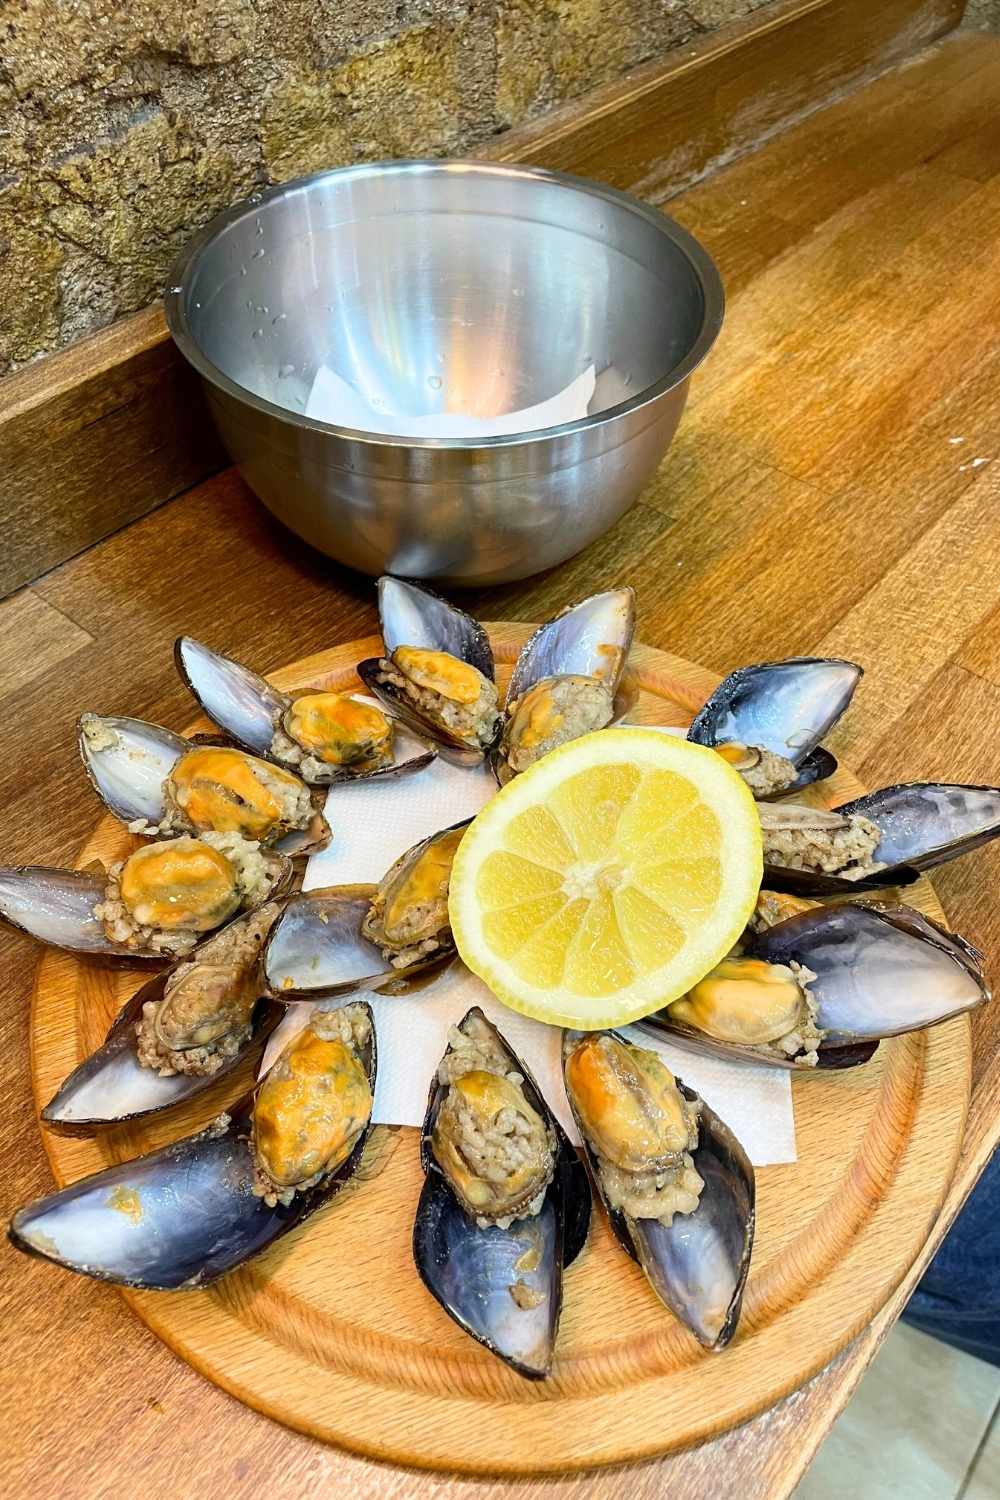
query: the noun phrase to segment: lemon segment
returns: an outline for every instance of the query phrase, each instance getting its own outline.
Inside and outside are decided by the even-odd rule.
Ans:
[[[740,776],[715,752],[682,739],[643,729],[608,729],[566,743],[508,783],[471,823],[454,858],[449,899],[451,927],[461,959],[511,1008],[542,1021],[585,1029],[622,1025],[660,1008],[692,987],[731,950],[753,911],[762,875],[761,830],[754,799]]]

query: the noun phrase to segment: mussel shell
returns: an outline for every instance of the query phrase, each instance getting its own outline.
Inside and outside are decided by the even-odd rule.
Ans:
[[[840,813],[865,815],[877,824],[882,836],[874,857],[890,866],[883,876],[902,866],[926,870],[978,847],[1000,835],[1000,787],[925,782],[895,785],[868,793],[835,809]]]
[[[411,977],[442,967],[454,958],[453,947],[444,948],[405,968],[394,967],[361,932],[361,925],[376,889],[375,885],[346,885],[314,889],[292,897],[268,938],[263,957],[264,983],[269,993],[286,1002],[361,988],[379,990],[401,986]]]
[[[635,629],[635,599],[633,590],[628,587],[591,596],[572,606],[538,628],[521,649],[512,672],[505,703],[510,704],[536,682],[546,677],[570,675],[596,676],[605,681],[616,697],[623,676]],[[616,722],[632,704],[626,700],[620,707],[616,702]],[[615,654],[609,657],[609,647]]]
[[[357,664],[356,671],[368,691],[376,698],[414,735],[426,743],[434,746],[444,759],[455,765],[472,768],[482,763],[488,747],[480,748],[473,747],[456,735],[450,733],[446,727],[426,717],[393,685],[378,681],[381,665],[381,658],[367,658]]]
[[[636,1024],[653,1035],[667,1036],[671,1043],[696,1054],[720,1056],[729,1061],[809,1073],[828,1070],[841,1070],[867,1063],[878,1049],[878,1040],[853,1043],[821,1043],[817,1053],[817,1062],[813,1065],[796,1058],[760,1052],[748,1045],[724,1042],[670,1016],[667,1011],[653,1013]]]
[[[378,580],[379,615],[385,655],[390,656],[400,646],[407,645],[428,650],[445,652],[471,665],[490,681],[495,679],[494,657],[488,635],[476,620],[430,590],[386,574]],[[439,748],[444,758],[459,766],[473,767],[481,763],[487,750],[473,747],[421,713],[392,686],[376,681],[380,659],[371,657],[359,663],[356,671],[364,684],[413,733]]]
[[[699,1142],[691,1158],[704,1183],[697,1210],[690,1214],[676,1214],[669,1229],[657,1220],[633,1219],[606,1202],[598,1165],[574,1107],[594,1185],[604,1205],[613,1232],[625,1252],[639,1262],[657,1296],[707,1349],[720,1350],[731,1341],[738,1323],[750,1263],[755,1229],[755,1179],[752,1164],[734,1134],[702,1099],[699,1117]],[[701,1097],[675,1076],[676,1085],[685,1099],[693,1103]],[[564,1033],[564,1058],[576,1040],[572,1033]],[[628,1046],[628,1039],[612,1031],[617,1040]]]
[[[748,954],[775,963],[800,962],[817,974],[808,986],[816,1004],[818,1025],[828,1033],[830,1044],[868,1042],[941,1023],[978,1007],[991,997],[981,971],[981,954],[910,907],[845,904],[806,911],[746,939]]]
[[[267,759],[276,724],[290,701],[288,697],[271,686],[266,679],[234,660],[190,637],[182,636],[176,640],[174,650],[176,667],[182,680],[206,714],[246,749]]]
[[[488,635],[482,625],[466,613],[428,589],[385,574],[377,582],[380,625],[386,656],[402,645],[448,653],[476,667],[482,675],[492,681],[495,675],[494,658]]]
[[[117,744],[104,750],[94,750],[80,723],[78,743],[85,769],[99,796],[114,815],[128,824],[143,818],[154,827],[149,837],[169,837],[154,828],[169,812],[163,784],[176,762],[190,750],[203,746],[243,749],[231,736],[198,734],[189,740],[163,728],[138,719],[94,716],[117,736]],[[325,792],[315,787],[311,791],[314,812],[308,828],[289,830],[269,846],[292,858],[304,858],[327,847],[332,833],[324,815]]]
[[[275,689],[267,680],[236,661],[189,637],[181,637],[176,640],[174,651],[178,672],[204,712],[240,746],[261,758],[301,775],[298,767],[288,766],[270,751],[276,726],[293,699]],[[363,772],[332,766],[309,784],[317,786],[343,785],[349,782],[413,772],[431,764],[436,752],[421,741],[417,749],[409,745],[390,765]],[[199,743],[218,742],[210,738],[198,736]]]
[[[79,871],[39,866],[0,867],[0,920],[44,944],[110,965],[164,965],[170,962],[170,955],[135,952],[107,939],[101,924],[93,915],[93,907],[104,898],[106,875],[90,870]]]
[[[458,1026],[463,1030],[472,1018],[485,1023],[523,1079],[524,1094],[531,1106],[549,1123],[558,1143],[555,1171],[538,1216],[513,1221],[507,1230],[492,1224],[482,1229],[465,1213],[435,1158],[431,1143],[437,1113],[448,1089],[433,1075],[421,1139],[421,1161],[425,1177],[413,1230],[413,1257],[422,1281],[450,1317],[470,1335],[521,1374],[536,1379],[545,1377],[551,1367],[561,1305],[562,1270],[576,1260],[590,1232],[591,1192],[586,1171],[527,1068],[479,1007],[470,1008]],[[543,1296],[536,1308],[517,1307],[509,1289],[519,1280]],[[528,1252],[537,1252],[530,1272],[516,1265]]]
[[[801,895],[850,895],[865,891],[908,886],[924,871],[985,844],[1000,835],[1000,787],[936,783],[899,784],[872,792],[832,809],[837,813],[865,815],[879,827],[882,837],[873,857],[885,867],[858,880],[847,880],[839,876],[765,865],[765,884],[771,889]]]
[[[331,1178],[295,1195],[290,1204],[270,1207],[252,1192],[255,1175],[252,1130],[253,1095],[246,1096],[230,1110],[225,1127],[213,1126],[135,1160],[117,1164],[25,1207],[16,1214],[7,1233],[16,1248],[82,1274],[107,1282],[150,1289],[179,1290],[206,1286],[263,1251],[333,1197],[356,1173],[371,1126],[363,1130],[349,1156]],[[365,1064],[373,1089],[377,1064],[374,1025]]]
[[[179,758],[192,748],[190,742],[164,728],[135,718],[92,715],[115,736],[115,743],[104,749],[95,749],[80,720],[78,736],[79,751],[86,771],[96,791],[111,812],[126,823],[144,819],[155,825],[166,815],[167,807],[164,791],[164,782]]]
[[[169,969],[148,980],[118,1013],[103,1044],[73,1070],[41,1112],[40,1120],[59,1135],[90,1135],[111,1127],[138,1120],[188,1100],[215,1084],[247,1060],[253,1061],[261,1052],[268,1036],[281,1019],[282,1008],[266,1000],[259,1001],[254,1012],[251,1035],[244,1047],[210,1076],[176,1074],[164,1077],[137,1062],[135,1026],[140,1021],[144,1004],[161,1000]]]
[[[802,657],[741,667],[727,676],[696,715],[688,731],[688,739],[711,747],[736,742],[779,753],[801,768],[846,709],[864,670],[856,664],[842,659]],[[830,773],[836,764],[831,755],[809,764],[806,780],[801,775],[783,795]]]
[[[136,951],[108,939],[100,922],[93,915],[93,907],[103,899],[107,881],[105,873],[91,869],[79,871],[40,866],[0,867],[0,920],[42,943],[109,966],[170,964],[172,955]],[[291,859],[269,850],[265,855],[273,876],[271,887],[252,908],[245,908],[203,936],[207,940],[239,916],[271,899],[277,899],[290,889],[295,877]]]
[[[830,777],[836,772],[838,765],[836,758],[822,746],[818,746],[806,756],[798,766],[798,773],[794,782],[784,789],[764,795],[757,794],[757,800],[767,802],[791,796],[810,785]]]
[[[415,1218],[412,1245],[414,1261],[421,1280],[445,1311],[461,1328],[524,1377],[541,1380],[550,1372],[561,1307],[561,1286],[564,1249],[561,1190],[548,1192],[538,1216],[515,1221],[506,1230],[492,1224],[482,1229],[471,1223],[442,1176],[430,1172],[424,1181]],[[523,1282],[540,1300],[534,1308],[517,1307],[509,1289],[517,1282]],[[530,1271],[516,1268],[526,1255],[537,1262]]]

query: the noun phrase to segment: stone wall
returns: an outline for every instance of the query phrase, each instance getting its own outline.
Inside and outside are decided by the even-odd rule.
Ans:
[[[451,155],[756,8],[766,0],[6,0],[0,7],[0,370],[10,369],[151,302],[159,293],[171,258],[193,228],[259,186],[326,166],[397,155]]]
[[[1000,0],[968,0],[963,23],[966,27],[988,31],[1000,31]]]

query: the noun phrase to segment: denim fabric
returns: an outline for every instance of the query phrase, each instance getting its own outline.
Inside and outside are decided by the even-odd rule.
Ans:
[[[913,1294],[902,1316],[906,1322],[968,1353],[1000,1367],[1000,1151],[991,1160]]]

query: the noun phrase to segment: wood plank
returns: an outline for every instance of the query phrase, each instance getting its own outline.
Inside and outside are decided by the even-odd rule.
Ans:
[[[887,0],[875,7],[866,0],[779,0],[767,8],[540,120],[494,139],[479,154],[489,159],[529,162],[590,176],[659,199],[891,62],[908,56],[957,24],[962,0]],[[212,473],[225,462],[194,377],[170,343],[158,304],[0,381],[0,470],[7,478],[4,504],[8,545],[0,564],[0,596],[13,590]]]
[[[483,153],[494,159],[528,161],[597,178],[647,197],[661,198],[723,163],[806,111],[813,110],[859,80],[920,49],[958,24],[963,7],[948,0],[892,0],[874,7],[865,0],[782,0],[683,49],[683,55],[637,70],[624,81],[592,92],[585,114],[574,103],[521,130],[517,142],[502,136]]]
[[[168,341],[160,309],[156,306],[0,381],[0,470],[4,475],[3,509],[5,544],[0,562],[0,594],[8,593],[218,469],[226,459],[205,410],[198,382]]]
[[[866,657],[878,642],[878,671],[870,675],[844,727],[842,747],[849,756],[853,745],[880,739],[917,704],[942,666],[950,660],[976,624],[990,614],[1000,600],[1000,538],[995,509],[1000,488],[1000,467],[986,470],[884,576],[818,643],[822,654]],[[980,725],[972,738],[982,758],[982,747],[993,743]],[[970,746],[950,746],[952,757],[969,756]],[[1000,757],[993,769],[983,768],[986,780],[995,779],[1000,768]],[[892,631],[886,631],[886,620],[892,619]]]
[[[880,417],[886,399],[900,394],[919,411],[969,370],[969,362],[1000,321],[996,271],[1000,263],[995,234],[1000,223],[1000,189],[989,183],[966,194],[959,180],[948,177],[939,220],[927,226],[886,263],[875,253],[872,272],[826,300],[822,323],[808,320],[781,334],[758,355],[743,344],[738,359],[743,368],[721,387],[712,369],[688,420],[697,426],[725,424],[727,432],[761,461],[822,484],[826,462],[861,428]],[[964,245],[961,261],[954,260],[954,244]],[[961,195],[958,202],[948,196],[957,184]],[[816,399],[821,391],[829,393],[828,400]]]
[[[92,644],[94,638],[31,590],[24,590],[0,602],[0,637],[4,640],[5,650],[0,665],[0,713],[4,710],[9,696],[57,664],[64,662],[82,648]]]

